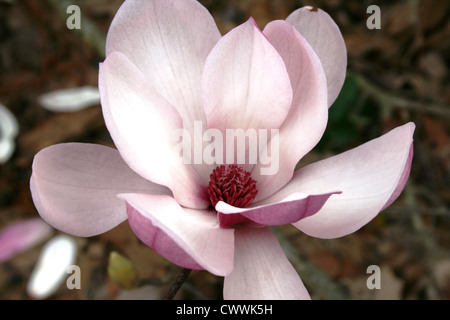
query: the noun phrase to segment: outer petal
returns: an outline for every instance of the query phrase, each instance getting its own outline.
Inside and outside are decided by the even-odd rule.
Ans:
[[[195,269],[205,269],[216,275],[224,276],[230,273],[233,268],[234,240],[234,229],[223,229],[218,226],[215,212],[211,210],[195,210],[183,208],[170,196],[158,196],[139,194],[123,194],[119,197],[127,202],[127,210],[130,226],[138,237],[146,244],[168,260],[183,267]]]
[[[209,12],[196,0],[158,0],[146,1],[140,0],[138,1],[125,1],[117,13],[110,27],[107,38],[106,49],[107,55],[115,51],[123,52],[146,76],[154,88],[177,109],[183,120],[186,128],[195,120],[204,120],[200,91],[200,79],[206,57],[221,36],[213,19]]]
[[[177,200],[183,205],[194,208],[205,207],[209,204],[206,199],[205,190],[192,166],[184,164],[177,148],[178,140],[174,138],[174,133],[182,128],[182,122],[177,112],[148,82],[146,78],[123,54],[117,52],[109,55],[101,66],[99,77],[99,85],[105,122],[114,141],[123,158],[133,170],[145,178],[162,185],[169,187]]]
[[[170,190],[143,179],[130,169],[122,159],[117,151],[108,147],[97,145],[74,143],[56,145],[43,149],[35,156],[32,168],[33,172],[30,183],[31,191],[34,203],[41,217],[51,225],[64,232],[78,236],[93,236],[107,231],[127,219],[124,203],[115,197],[120,192],[145,192],[155,194],[170,194]]]
[[[326,127],[328,116],[326,77],[319,59],[311,47],[299,32],[290,24],[284,21],[273,21],[266,26],[264,33],[282,57],[286,65],[294,93],[292,105],[288,115],[281,128],[278,141],[273,139],[268,146],[268,150],[274,150],[278,152],[271,152],[271,161],[268,165],[275,169],[272,174],[264,174],[261,170],[268,170],[266,165],[257,164],[252,173],[253,178],[258,182],[258,188],[259,192],[256,200],[263,199],[272,194],[283,186],[291,179],[298,161],[316,145],[321,138]]]
[[[258,299],[278,300],[283,299],[311,299],[306,289],[296,271],[289,262],[284,253],[276,238],[268,228],[244,228],[235,230],[235,263],[233,272],[229,275],[225,277],[224,286],[224,299],[235,299],[239,300]]]
[[[248,208],[240,208],[234,207],[222,201],[218,202],[215,208],[219,213],[219,220],[237,215],[241,215],[250,220],[259,224],[272,226],[293,223],[316,213],[321,208],[331,195],[339,192],[330,192],[330,193],[314,195],[310,195],[299,193],[293,194],[277,203],[263,204]]]
[[[0,236],[0,263],[1,263],[43,241],[51,235],[52,228],[40,218],[32,218],[29,219],[18,221],[11,224],[1,231]]]
[[[317,213],[294,224],[297,228],[310,235],[322,238],[334,238],[344,236],[357,230],[374,218],[377,214],[397,197],[404,186],[408,177],[412,159],[412,138],[415,126],[412,122],[399,127],[380,137],[339,155],[314,163],[298,170],[295,174],[291,182],[273,196],[273,198],[282,197],[293,192],[325,192],[329,190],[341,190],[342,194],[331,197]]]
[[[345,79],[347,64],[347,53],[345,43],[339,28],[333,20],[327,13],[320,9],[314,9],[310,6],[306,6],[291,13],[286,20],[294,25],[299,32],[303,35],[319,57],[322,63],[327,78],[328,92],[328,106],[331,106],[337,97],[341,89]]]
[[[385,209],[391,205],[400,195],[404,188],[408,180],[410,174],[412,161],[413,157],[414,151],[413,145],[411,145],[409,152],[408,159],[406,160],[406,164],[403,171],[398,183],[395,189],[392,193],[389,199],[385,204],[381,210],[381,211]]]
[[[255,24],[253,18],[232,30],[220,40],[208,56],[202,78],[202,89],[204,105],[209,128],[213,128],[222,130],[239,128],[244,130],[251,129],[278,129],[288,113],[292,99],[292,91],[288,75],[283,61],[277,52],[267,40]]]

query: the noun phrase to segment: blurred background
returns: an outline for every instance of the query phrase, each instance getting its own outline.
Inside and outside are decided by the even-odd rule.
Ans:
[[[302,165],[342,152],[379,136],[397,126],[412,121],[416,124],[414,158],[409,182],[398,200],[358,232],[339,239],[325,240],[312,238],[289,226],[275,230],[286,252],[314,299],[450,299],[450,293],[450,188],[450,145],[449,141],[450,105],[449,75],[450,41],[450,2],[434,0],[386,1],[333,0],[329,1],[273,0],[200,0],[212,14],[223,34],[253,16],[261,29],[271,20],[284,19],[294,10],[305,5],[317,6],[329,13],[341,29],[348,49],[348,75],[340,96],[331,109],[326,133],[315,149],[302,161]],[[104,38],[113,17],[123,1],[119,0],[0,0],[0,101],[14,116],[18,122],[17,134],[0,134],[0,139],[10,139],[14,144],[13,152],[0,163],[0,231],[13,223],[38,217],[30,195],[29,181],[33,156],[42,148],[61,142],[86,142],[114,146],[104,124],[98,99],[89,89],[73,95],[42,97],[57,90],[90,86],[97,87],[98,65],[104,58]],[[76,263],[81,269],[81,289],[68,289],[64,282],[45,299],[161,299],[182,270],[168,262],[139,241],[125,222],[105,234],[87,239],[73,237],[76,244]],[[0,263],[0,299],[31,299],[27,289],[27,284],[46,243],[61,232],[52,229],[46,237],[26,250]],[[188,299],[221,299],[223,279],[201,271],[193,271],[176,297]],[[366,285],[369,265],[379,265],[381,273],[381,289],[369,290]],[[70,30],[66,23],[70,16],[65,9],[73,3],[81,9],[81,29]],[[380,7],[381,29],[369,29],[366,23],[371,14],[366,11],[371,4]]]

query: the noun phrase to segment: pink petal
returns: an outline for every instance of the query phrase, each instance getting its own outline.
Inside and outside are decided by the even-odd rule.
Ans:
[[[289,113],[280,129],[279,146],[279,159],[273,158],[273,163],[279,163],[279,167],[275,174],[261,174],[261,169],[268,166],[259,164],[254,167],[252,174],[253,178],[258,182],[258,195],[255,200],[263,199],[277,191],[291,179],[298,161],[314,147],[321,138],[326,127],[328,116],[327,93],[327,87],[325,75],[319,59],[310,46],[303,37],[292,25],[284,21],[273,21],[266,26],[264,33],[272,44],[278,51],[286,65],[294,93],[293,100]],[[269,143],[268,150],[272,147]]]
[[[173,136],[176,131],[182,128],[182,122],[177,112],[162,96],[158,94],[146,78],[123,54],[117,52],[109,55],[100,68],[99,85],[105,122],[112,137],[123,158],[133,170],[143,177],[158,184],[166,186],[171,189],[175,197],[180,204],[193,208],[204,208],[209,205],[205,189],[192,166],[185,164],[176,147],[179,142]]]
[[[388,207],[399,197],[405,186],[408,180],[410,174],[412,161],[414,152],[414,148],[412,143],[410,149],[409,153],[407,161],[406,159],[406,164],[403,171],[398,183],[395,189],[392,193],[391,196],[384,206],[381,210],[382,211]]]
[[[119,197],[127,202],[127,211],[130,225],[138,238],[168,260],[180,266],[195,269],[205,269],[216,275],[224,276],[230,273],[233,268],[234,240],[234,229],[221,229],[217,222],[216,213],[212,210],[197,210],[182,208],[171,196],[158,196],[139,194],[123,194]]]
[[[235,260],[233,272],[225,277],[224,286],[224,299],[231,300],[256,300],[260,299],[275,300],[279,300],[283,299],[287,300],[300,299],[304,300],[311,299],[299,276],[286,257],[276,238],[268,228],[243,228],[235,230]]]
[[[202,89],[204,105],[209,128],[213,128],[222,130],[239,128],[243,130],[252,129],[278,129],[284,120],[289,110],[292,99],[292,91],[288,75],[283,61],[278,53],[267,40],[255,24],[253,18],[232,30],[221,39],[208,56],[202,78]]]
[[[32,167],[33,172],[30,183],[31,191],[34,203],[41,217],[51,225],[64,232],[78,236],[91,236],[103,233],[113,228],[127,218],[124,203],[115,197],[120,192],[145,192],[155,194],[170,194],[170,190],[141,178],[127,166],[117,151],[111,148],[98,145],[74,143],[56,145],[43,149],[35,156]]]
[[[153,0],[151,1],[126,1],[118,11],[110,27],[107,38],[106,48],[107,56],[115,51],[123,52],[138,68],[147,78],[156,91],[172,104],[181,116],[186,127],[190,127],[194,120],[204,120],[204,115],[200,92],[200,84],[201,74],[208,54],[221,36],[213,19],[209,12],[196,0]]]
[[[320,59],[326,74],[328,89],[328,106],[331,106],[339,94],[345,79],[347,64],[347,53],[344,40],[338,26],[327,13],[320,9],[314,10],[311,6],[306,6],[291,13],[285,21],[293,24],[296,28],[306,39]]]
[[[262,225],[280,225],[297,222],[298,221],[314,214],[321,208],[331,195],[340,192],[331,192],[324,194],[310,195],[299,193],[293,194],[275,203],[263,204],[259,205],[256,203],[254,207],[244,208],[240,208],[234,207],[222,201],[218,202],[215,208],[219,213],[219,221],[222,225],[221,219],[230,219],[237,215],[242,216],[252,221]],[[225,220],[223,225],[227,225]]]
[[[0,234],[0,263],[8,260],[18,254],[23,252],[47,239],[51,234],[52,228],[40,218],[32,218],[30,219],[22,220],[12,223],[3,229]]]
[[[277,193],[278,198],[296,192],[326,192],[330,190],[341,190],[342,194],[331,197],[319,211],[314,215],[293,224],[302,231],[312,236],[323,238],[334,238],[343,236],[358,230],[376,216],[386,205],[391,203],[399,194],[406,182],[411,165],[412,157],[411,151],[415,126],[412,122],[391,131],[380,137],[339,155],[314,163],[298,170],[295,174],[291,182]]]

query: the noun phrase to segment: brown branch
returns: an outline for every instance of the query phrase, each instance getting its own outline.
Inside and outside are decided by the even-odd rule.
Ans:
[[[172,300],[179,290],[191,272],[193,270],[185,268],[180,272],[180,273],[175,281],[175,282],[164,297],[163,300]]]
[[[442,116],[450,119],[450,109],[448,105],[424,102],[420,101],[412,100],[389,93],[388,91],[374,84],[360,74],[352,73],[352,75],[356,78],[359,88],[365,93],[369,96],[376,100],[382,108],[390,109],[388,108],[402,108],[417,111],[421,111],[438,116]]]

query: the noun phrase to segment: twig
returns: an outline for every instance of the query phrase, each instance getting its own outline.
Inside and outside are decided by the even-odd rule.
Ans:
[[[450,119],[450,109],[448,105],[432,103],[425,103],[420,101],[410,100],[406,98],[394,95],[372,83],[363,76],[355,73],[350,73],[357,79],[358,86],[361,90],[373,98],[384,108],[401,108],[418,111],[421,111],[438,116],[442,116]]]
[[[185,268],[184,268],[178,276],[175,282],[171,287],[167,293],[164,297],[163,300],[172,300],[183,284],[191,272],[193,270]]]

